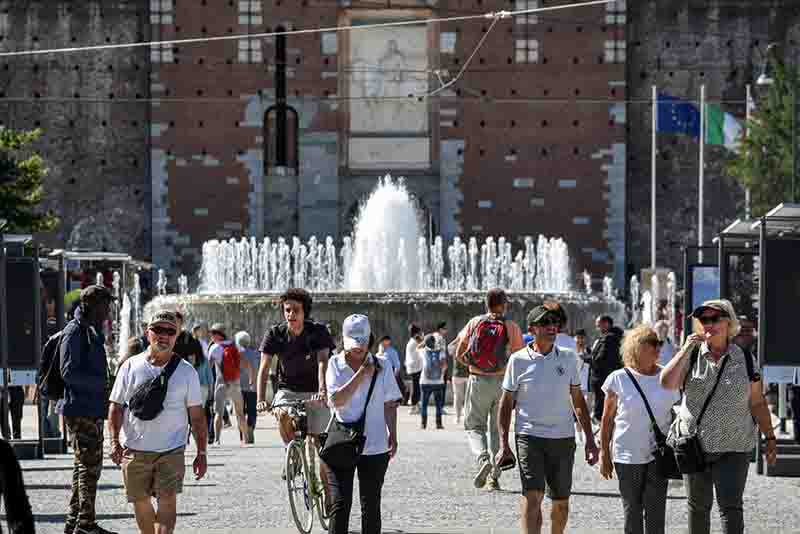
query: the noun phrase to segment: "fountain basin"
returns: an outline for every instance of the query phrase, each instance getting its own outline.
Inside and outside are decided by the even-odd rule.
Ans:
[[[391,335],[397,348],[402,348],[408,338],[408,324],[414,321],[428,333],[440,322],[447,322],[451,339],[471,317],[485,313],[485,291],[467,292],[422,292],[418,291],[366,292],[329,291],[313,293],[312,317],[318,322],[331,323],[334,332],[338,337],[343,319],[354,312],[369,316],[373,332],[378,336]],[[187,328],[200,321],[225,324],[230,335],[240,330],[248,331],[254,339],[259,341],[266,329],[283,320],[278,300],[281,293],[241,293],[168,295],[155,298],[145,306],[145,318],[149,317],[158,309],[180,309],[185,315]],[[535,306],[546,300],[559,301],[567,312],[569,321],[565,332],[570,333],[583,328],[593,338],[595,318],[599,315],[610,315],[617,324],[624,324],[625,306],[619,301],[575,292],[555,293],[508,292],[511,305],[508,317],[514,320],[525,330],[527,313]]]

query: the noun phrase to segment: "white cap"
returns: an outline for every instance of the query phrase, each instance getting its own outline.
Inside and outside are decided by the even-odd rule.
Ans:
[[[343,322],[342,331],[344,350],[351,350],[357,347],[361,347],[365,348],[369,344],[369,340],[371,331],[369,321],[366,315],[355,314],[347,317]]]

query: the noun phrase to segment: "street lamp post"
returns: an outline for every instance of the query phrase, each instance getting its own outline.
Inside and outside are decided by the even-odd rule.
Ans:
[[[798,190],[797,185],[797,178],[800,173],[800,164],[797,147],[798,122],[797,113],[800,108],[797,101],[798,95],[798,87],[796,73],[792,72],[790,81],[792,122],[791,123],[791,137],[792,171],[790,191],[790,200],[793,204],[798,202],[797,195]],[[767,48],[761,73],[756,82],[757,86],[773,86],[775,83],[773,72],[775,65],[783,64],[778,55],[778,44],[772,42]]]

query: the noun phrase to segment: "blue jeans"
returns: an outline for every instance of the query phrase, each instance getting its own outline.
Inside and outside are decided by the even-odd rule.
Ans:
[[[440,426],[442,422],[442,415],[445,398],[445,384],[433,384],[435,385],[421,384],[422,393],[421,416],[421,421],[423,425],[427,425],[427,418],[428,406],[432,393],[434,397],[436,409],[436,418],[437,426]]]

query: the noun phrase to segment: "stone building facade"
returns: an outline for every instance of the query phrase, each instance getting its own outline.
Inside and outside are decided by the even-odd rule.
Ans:
[[[139,258],[149,257],[151,248],[149,145],[149,53],[144,47],[121,52],[101,51],[0,58],[0,123],[18,129],[42,128],[43,134],[37,146],[50,170],[45,182],[45,208],[54,210],[62,222],[52,234],[41,236],[44,244],[54,247],[84,248],[130,253]],[[0,1],[0,51],[60,48],[143,41],[148,38],[150,23],[147,3],[140,0],[65,2],[59,1]]]
[[[789,65],[797,54],[800,35],[800,4],[790,0],[683,0],[666,2],[649,0],[629,3],[627,78],[630,102],[628,106],[627,217],[627,275],[631,275],[650,265],[651,125],[651,93],[653,84],[662,92],[687,100],[700,101],[700,85],[706,85],[707,101],[722,105],[723,110],[744,119],[747,84],[753,85],[753,95],[757,106],[759,95],[755,82],[761,72],[766,48],[771,41],[780,44]],[[657,177],[657,265],[683,272],[682,246],[697,244],[699,153],[698,141],[685,136],[660,134],[658,138]],[[734,220],[745,216],[744,191],[738,182],[725,173],[724,166],[731,153],[720,147],[707,145],[704,187],[704,243],[710,244],[713,237]]]
[[[0,121],[16,128],[41,127],[45,133],[40,147],[50,167],[46,204],[61,214],[62,226],[43,240],[49,245],[127,250],[174,271],[195,271],[204,239],[255,235],[343,236],[352,229],[352,217],[381,174],[403,175],[435,231],[446,237],[504,235],[514,240],[528,234],[563,235],[570,245],[576,273],[586,267],[596,275],[614,273],[617,284],[649,264],[650,92],[653,83],[674,96],[696,99],[700,83],[706,83],[710,99],[725,100],[726,110],[743,114],[744,86],[757,75],[764,46],[772,40],[792,47],[797,38],[797,14],[790,1],[652,0],[553,12],[498,22],[460,79],[432,99],[412,98],[456,77],[491,24],[491,19],[288,37],[287,102],[299,113],[299,171],[274,165],[265,154],[265,113],[275,101],[275,38],[245,38],[199,44],[7,58],[0,61]],[[355,1],[207,0],[24,1],[0,1],[0,49],[12,50],[254,33],[424,17],[445,17],[568,3],[554,0],[406,0],[380,5]],[[680,246],[696,240],[697,142],[677,136],[659,137],[658,235],[659,265],[680,268]],[[723,150],[708,150],[706,193],[707,239],[742,212],[743,191],[722,172]]]

